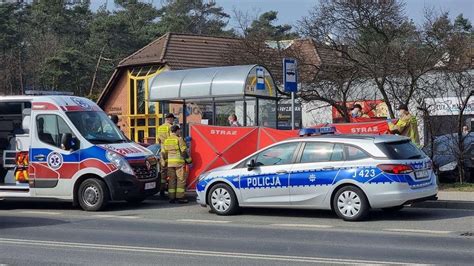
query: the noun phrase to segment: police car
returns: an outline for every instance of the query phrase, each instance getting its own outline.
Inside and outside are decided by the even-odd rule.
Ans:
[[[393,135],[322,135],[287,140],[274,144],[259,151],[236,163],[217,168],[200,175],[197,187],[197,201],[204,207],[209,206],[213,212],[219,215],[234,215],[241,207],[262,207],[320,209],[334,210],[340,218],[349,221],[363,220],[368,214],[370,209],[381,209],[389,211],[396,211],[402,209],[404,205],[429,199],[436,199],[438,188],[431,160],[407,138]]]

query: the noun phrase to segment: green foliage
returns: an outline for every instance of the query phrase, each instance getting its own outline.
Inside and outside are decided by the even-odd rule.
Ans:
[[[167,1],[160,10],[148,2],[135,0],[115,0],[116,7],[112,12],[103,7],[95,12],[90,11],[90,1],[82,1],[78,4],[69,4],[64,0],[40,0],[30,5],[12,4],[0,4],[0,82],[0,94],[17,94],[26,89],[72,91],[78,95],[98,95],[105,85],[116,66],[124,58],[169,31],[216,35],[229,35],[233,32],[225,29],[229,16],[212,1],[195,0]],[[95,83],[91,84],[94,76],[96,76]]]
[[[273,25],[277,21],[278,11],[269,11],[260,15],[258,19],[253,21],[250,27],[246,30],[245,34],[248,36],[265,36],[265,38],[272,40],[278,40],[293,39],[299,36],[296,34],[298,33],[292,32],[292,26],[286,24],[280,25]]]
[[[161,32],[174,32],[200,34],[211,35],[234,35],[232,30],[225,31],[227,30],[223,29],[227,26],[229,15],[223,11],[223,7],[217,7],[215,1],[189,0],[167,0],[165,5],[159,10],[161,15],[160,19],[159,28]]]

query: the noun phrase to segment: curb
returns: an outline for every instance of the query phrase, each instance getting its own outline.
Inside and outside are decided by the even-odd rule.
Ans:
[[[467,210],[474,210],[474,201],[467,201],[445,200],[428,200],[428,201],[413,203],[409,206],[412,208],[427,208],[444,209]],[[196,201],[196,192],[186,192],[186,198],[191,201]],[[157,195],[147,198],[153,200],[165,200],[167,199],[162,199]]]
[[[469,210],[474,210],[474,202],[472,201],[464,201],[444,200],[439,200],[435,201],[428,201],[416,203],[412,204],[411,207],[418,208],[430,208],[448,209]]]

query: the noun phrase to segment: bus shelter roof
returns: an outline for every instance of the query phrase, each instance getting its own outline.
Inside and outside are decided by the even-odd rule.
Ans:
[[[258,65],[240,65],[234,66],[188,69],[186,70],[164,71],[151,79],[149,95],[150,101],[176,101],[198,99],[214,99],[235,97],[240,98],[246,96],[250,96],[266,98],[277,98],[277,88],[270,72],[265,67]]]

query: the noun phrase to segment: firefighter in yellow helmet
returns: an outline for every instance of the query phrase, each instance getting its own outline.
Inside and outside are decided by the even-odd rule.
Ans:
[[[175,120],[175,116],[171,113],[165,116],[165,123],[159,126],[157,130],[158,134],[158,142],[161,146],[161,149],[163,149],[163,145],[165,141],[170,135],[170,130],[173,125]],[[160,174],[160,196],[164,198],[165,196],[165,192],[167,179],[168,175],[166,166],[167,165],[162,163],[161,165]]]
[[[419,146],[420,144],[419,137],[417,120],[415,116],[411,115],[409,111],[407,105],[401,104],[398,109],[400,113],[400,117],[396,124],[389,123],[389,128],[391,133],[396,134],[402,135],[410,138],[412,142]]]
[[[186,175],[186,163],[192,163],[191,158],[188,156],[186,143],[181,136],[181,130],[179,126],[175,125],[171,127],[170,136],[162,143],[161,154],[162,162],[167,164],[169,181],[168,188],[168,195],[171,203],[188,203],[188,199],[185,199]]]

